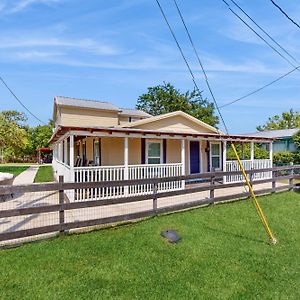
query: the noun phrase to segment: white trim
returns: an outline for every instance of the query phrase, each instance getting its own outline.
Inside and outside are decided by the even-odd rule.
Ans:
[[[222,160],[222,155],[221,142],[210,142],[210,150],[209,152],[210,156],[209,154],[210,158],[210,171],[212,171],[212,145],[215,144],[219,145],[219,161],[220,159],[219,163],[220,167],[215,169],[216,171],[220,171],[222,169],[222,165],[221,162],[222,164],[221,158]]]
[[[250,145],[250,160],[253,161],[254,161],[254,142],[251,142]]]
[[[227,142],[225,141],[224,140],[223,145],[222,161],[223,167],[223,172],[227,171],[226,170],[227,156]],[[223,176],[223,183],[226,183],[226,176]]]
[[[159,143],[160,145],[160,163],[158,164],[163,164],[163,140],[159,139],[146,139],[145,152],[146,150],[145,156],[145,160],[146,164],[149,164],[148,159],[148,148],[150,143]]]

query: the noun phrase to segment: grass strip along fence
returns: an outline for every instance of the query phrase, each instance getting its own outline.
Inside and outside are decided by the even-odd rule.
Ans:
[[[63,182],[63,178],[60,176],[60,182],[56,183],[32,184],[28,185],[8,186],[0,186],[0,195],[27,193],[34,193],[50,191],[54,192],[58,192],[59,198],[58,204],[42,205],[0,210],[0,219],[5,218],[23,216],[35,214],[58,213],[58,223],[53,225],[41,226],[28,229],[18,230],[7,232],[0,232],[0,241],[4,241],[21,238],[56,232],[64,233],[69,230],[74,229],[106,224],[111,224],[154,216],[160,214],[182,210],[199,206],[249,197],[250,195],[248,191],[241,193],[219,196],[215,197],[215,191],[219,189],[225,189],[245,186],[244,182],[224,184],[218,181],[224,176],[231,175],[240,175],[240,171],[233,172],[213,172],[174,177],[116,181],[72,183]],[[256,191],[257,195],[272,193],[277,191],[290,190],[296,187],[294,180],[299,178],[300,165],[288,166],[246,171],[253,186],[265,183],[272,183],[272,187]],[[66,191],[71,190],[101,188],[107,188],[119,186],[132,186],[139,184],[151,184],[153,193],[145,195],[133,196],[128,197],[124,196],[118,198],[94,200],[90,200],[78,202],[70,202],[66,201]],[[104,207],[110,205],[116,205],[141,202],[147,200],[152,200],[153,204],[152,209],[113,216],[67,222],[65,216],[66,211],[88,208]],[[209,197],[201,200],[187,201],[168,206],[157,207],[157,200],[160,198],[191,194],[204,191],[209,191]],[[177,181],[180,180],[202,180],[207,181],[205,185],[197,185],[181,190],[166,192],[157,192],[158,185],[164,182]],[[272,172],[272,178],[252,181],[253,174],[261,172]],[[276,182],[287,181],[287,184],[276,186]]]

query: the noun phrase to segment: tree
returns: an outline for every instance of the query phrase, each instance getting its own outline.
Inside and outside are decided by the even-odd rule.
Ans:
[[[295,134],[294,134],[292,138],[293,138],[293,141],[298,150],[300,151],[300,130]]]
[[[24,127],[27,120],[27,119],[26,115],[22,112],[19,112],[15,110],[6,110],[1,112],[2,116],[9,122],[15,123],[16,124],[20,127]]]
[[[0,147],[4,154],[4,157],[7,158],[11,157],[18,156],[26,146],[28,144],[27,133],[25,129],[20,127],[16,122],[16,121],[9,118],[2,112],[0,114]]]
[[[182,93],[171,84],[169,83],[163,83],[165,84],[147,88],[148,92],[140,96],[137,101],[136,108],[144,111],[154,116],[171,112],[180,110],[187,113],[204,122],[213,126],[217,125],[219,121],[218,117],[214,113],[214,104],[209,102],[207,99],[202,99],[201,92],[200,94],[197,90],[189,91]]]
[[[280,115],[282,116],[276,115],[274,116],[269,118],[265,125],[258,126],[257,129],[259,131],[270,130],[289,129],[296,128],[300,128],[300,115],[298,111],[294,112],[291,108],[289,112],[284,112]]]
[[[50,146],[49,145],[49,141],[53,133],[52,128],[51,122],[50,120],[48,125],[41,125],[34,127],[29,128],[27,133],[29,142],[24,152],[27,154],[32,155],[36,153],[37,148],[46,147]]]

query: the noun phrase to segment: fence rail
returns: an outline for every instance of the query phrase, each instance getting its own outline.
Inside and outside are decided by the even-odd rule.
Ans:
[[[72,229],[104,224],[114,223],[152,216],[158,214],[180,210],[193,207],[248,197],[250,192],[238,192],[234,190],[230,193],[218,193],[218,191],[227,191],[233,188],[243,187],[245,182],[222,184],[215,179],[225,176],[241,175],[239,171],[232,172],[219,172],[157,178],[107,181],[99,182],[85,182],[71,183],[63,182],[62,176],[59,183],[36,184],[13,186],[0,186],[0,199],[5,195],[21,195],[41,193],[47,193],[56,200],[46,205],[33,198],[23,204],[19,201],[17,206],[4,206],[0,204],[0,241],[18,240],[23,238],[51,233],[65,232]],[[251,170],[246,171],[252,179],[258,173],[270,171],[273,177],[252,181],[254,187],[268,183],[272,185],[257,190],[256,194],[266,194],[278,191],[293,189],[295,185],[294,179],[300,179],[300,175],[294,174],[300,170],[300,165]],[[66,192],[90,189],[129,188],[137,185],[142,186],[146,185],[152,187],[149,193],[132,196],[124,194],[120,197],[104,197],[100,200],[92,198],[88,201],[74,202],[69,203],[65,196]],[[174,182],[186,181],[192,179],[208,179],[202,184],[191,184],[184,189],[159,191],[159,186]],[[44,215],[52,217],[51,222],[42,222],[27,228],[23,228],[25,217],[32,216],[39,218]],[[17,220],[10,228],[2,229],[1,225],[12,220]],[[201,199],[198,195],[203,192],[207,192]],[[197,196],[193,199],[189,198],[192,194]],[[187,197],[181,200],[180,196]],[[162,201],[159,207],[158,201]],[[113,212],[112,215],[106,212]],[[85,210],[85,215],[81,214]],[[176,203],[175,199],[179,199]]]

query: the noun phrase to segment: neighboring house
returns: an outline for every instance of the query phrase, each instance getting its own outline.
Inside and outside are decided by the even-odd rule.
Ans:
[[[253,133],[248,135],[264,138],[272,138],[274,139],[273,144],[273,151],[274,153],[279,152],[286,152],[284,151],[293,152],[297,152],[297,148],[294,143],[293,140],[293,135],[295,135],[300,129],[300,128],[296,129],[292,129],[274,130],[264,131]]]
[[[253,149],[254,143],[268,143],[272,146],[272,139],[268,138],[234,135],[227,135],[215,128],[181,111],[173,112],[158,116],[152,116],[140,110],[119,108],[107,102],[103,102],[62,97],[55,97],[53,117],[55,124],[55,128],[51,141],[53,145],[53,167],[57,180],[59,175],[63,175],[66,181],[77,182],[134,179],[141,179],[155,177],[168,177],[207,172],[214,170],[238,170],[237,161],[226,161],[227,143],[233,142],[238,143],[251,143]],[[150,193],[153,189],[148,184],[126,188],[116,187],[112,190],[100,189],[91,193],[69,194],[71,200],[98,199],[105,197],[117,197],[121,195],[132,195]],[[245,168],[267,168],[272,166],[272,150],[269,159],[261,160],[254,159],[254,151],[252,150],[251,160],[243,161]],[[158,191],[182,189],[185,185],[184,180],[166,183],[160,183]],[[223,181],[228,182],[238,181],[239,176],[226,176]],[[262,173],[269,177],[269,173]]]

